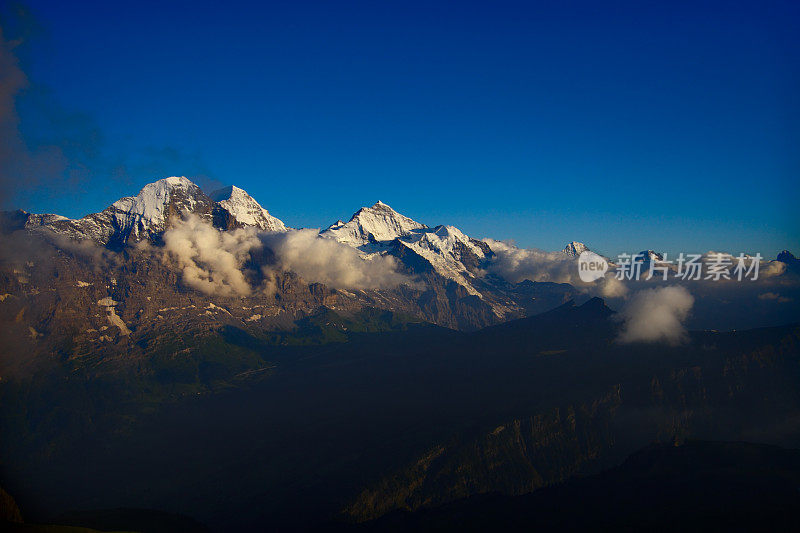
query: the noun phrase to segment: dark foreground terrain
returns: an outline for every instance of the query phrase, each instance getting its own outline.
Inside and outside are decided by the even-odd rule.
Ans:
[[[522,496],[494,494],[477,496],[414,512],[395,512],[357,529],[368,531],[429,531],[446,529],[465,531],[558,531],[578,529],[584,530],[699,531],[789,531],[795,529],[800,518],[800,450],[788,450],[772,446],[733,442],[689,441],[680,445],[652,445],[632,455],[622,465],[592,476],[573,478],[563,483]]]
[[[90,376],[64,362],[25,379],[2,381],[2,486],[16,498],[26,521],[121,529],[155,530],[131,518],[132,509],[150,509],[186,518],[192,527],[223,531],[308,529],[321,527],[434,528],[443,523],[524,527],[537,514],[543,527],[643,527],[697,524],[750,525],[736,513],[775,518],[763,524],[775,530],[797,509],[791,487],[797,487],[797,452],[739,444],[692,443],[673,449],[684,440],[745,441],[800,449],[800,329],[795,325],[736,332],[694,332],[685,346],[621,345],[615,341],[619,325],[601,299],[576,306],[571,303],[544,314],[469,333],[398,321],[387,314],[369,318],[386,324],[373,333],[327,310],[303,326],[320,341],[312,345],[294,345],[227,327],[197,338],[185,337],[184,359],[152,357],[136,369]],[[216,354],[233,353],[252,365],[228,378]],[[128,521],[107,521],[113,510],[128,509]],[[710,494],[716,497],[693,504],[694,498]]]

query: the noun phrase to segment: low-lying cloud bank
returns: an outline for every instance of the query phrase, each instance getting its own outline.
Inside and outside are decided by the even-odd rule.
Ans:
[[[687,289],[681,286],[670,286],[661,288],[642,290],[634,294],[618,315],[623,322],[623,327],[618,340],[623,343],[642,342],[656,342],[661,341],[674,345],[684,342],[688,339],[688,334],[684,324],[694,303],[694,298]]]
[[[611,298],[624,298],[630,291],[639,289],[643,286],[663,285],[659,272],[654,272],[654,280],[649,280],[648,268],[643,268],[638,280],[617,280],[613,266],[604,277],[596,282],[585,283],[579,278],[577,259],[562,252],[548,252],[543,250],[519,248],[509,243],[488,238],[484,240],[495,254],[486,269],[488,273],[494,274],[512,283],[517,283],[527,280],[538,282],[568,283],[588,294]],[[749,279],[737,280],[732,268],[737,264],[737,257],[726,253],[720,255],[731,265],[731,273],[728,279],[709,280],[704,277],[709,272],[709,263],[713,262],[717,252],[710,251],[702,254],[701,261],[704,265],[704,276],[698,280],[687,280],[669,279],[673,283],[684,283],[696,289],[709,289],[740,292],[756,283],[764,285],[774,282],[787,273],[787,265],[779,261],[761,260],[757,280],[753,281]],[[752,258],[745,261],[746,268],[751,268]],[[673,263],[670,276],[676,276],[676,268]],[[796,280],[790,280],[786,282],[796,284]]]
[[[595,283],[587,284],[580,280],[576,258],[570,256],[562,252],[551,252],[535,249],[520,248],[506,242],[488,239],[484,239],[495,255],[487,268],[488,272],[496,275],[512,283],[517,283],[527,280],[539,282],[568,283],[593,295],[597,295],[607,298],[617,298],[624,297],[628,291],[626,285],[610,274]]]
[[[228,296],[248,296],[256,292],[271,293],[275,275],[280,271],[293,271],[307,281],[323,283],[332,288],[355,289],[385,289],[413,283],[409,277],[397,271],[397,261],[392,257],[376,257],[366,260],[353,248],[328,239],[321,238],[315,230],[295,230],[277,233],[263,233],[250,228],[224,232],[218,230],[208,223],[193,214],[173,224],[164,234],[164,252],[166,260],[175,260],[181,268],[183,283],[204,293]],[[274,259],[268,263],[255,259],[265,255],[253,253],[266,247],[273,252]]]
[[[411,279],[397,271],[398,265],[394,257],[382,256],[363,258],[355,249],[330,239],[321,238],[316,230],[304,229],[281,233],[261,234],[261,241],[275,253],[279,268],[283,270],[293,271],[306,280],[323,283],[329,287],[351,289],[379,289],[392,288],[404,283],[411,284]]]
[[[495,255],[487,270],[512,283],[517,283],[527,280],[539,282],[574,283],[577,273],[577,269],[575,259],[561,252],[548,252],[541,250],[520,248],[508,243],[491,239],[483,240],[488,244]]]

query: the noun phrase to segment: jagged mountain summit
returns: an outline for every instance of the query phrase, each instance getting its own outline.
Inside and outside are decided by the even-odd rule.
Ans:
[[[104,245],[115,247],[153,237],[165,230],[169,218],[187,211],[210,219],[214,203],[193,183],[185,177],[170,177],[145,185],[136,196],[122,198],[101,212],[87,215],[80,219],[75,220],[55,215],[30,215],[25,222],[25,228],[34,230],[45,228],[64,236],[78,240],[88,239]]]
[[[582,252],[587,251],[591,251],[584,243],[573,241],[566,245],[563,251],[565,254],[571,257],[578,257]]]
[[[438,274],[460,285],[471,295],[483,297],[476,285],[478,268],[493,253],[486,243],[470,237],[453,226],[441,225],[431,228],[395,211],[385,203],[379,201],[371,207],[361,207],[346,223],[339,221],[320,232],[320,236],[354,247],[366,256],[377,254],[392,254],[419,274],[420,265],[431,268]]]
[[[348,222],[339,221],[320,232],[321,236],[362,249],[362,251],[375,251],[370,245],[390,242],[399,237],[407,236],[416,230],[424,230],[427,226],[398,213],[389,206],[379,201],[371,207],[363,207],[354,214]]]
[[[485,261],[494,254],[486,243],[472,238],[466,235],[457,228],[447,225],[441,225],[434,228],[415,231],[409,235],[397,239],[399,246],[403,246],[429,262],[437,273],[454,281],[465,288],[470,294],[482,296],[476,283],[479,279],[478,274]]]
[[[659,264],[664,262],[665,258],[665,254],[652,250],[645,250],[640,252],[633,257],[633,262],[637,262],[642,263],[642,268],[650,268],[651,264],[654,265]]]
[[[244,226],[253,226],[265,231],[286,231],[287,227],[281,220],[273,216],[265,209],[244,190],[235,186],[229,186],[210,193],[209,197],[231,216],[234,222]]]
[[[24,228],[32,230],[47,229],[66,237],[78,240],[91,240],[99,244],[115,248],[144,240],[158,242],[171,220],[187,213],[193,214],[212,223],[217,227],[225,230],[237,227],[253,226],[266,231],[286,231],[284,223],[271,215],[243,190],[236,187],[230,187],[213,192],[214,199],[205,194],[198,186],[185,177],[168,177],[144,186],[136,196],[122,198],[101,212],[88,215],[80,219],[75,220],[57,215],[24,214]]]
[[[787,265],[788,268],[795,269],[800,269],[800,260],[789,251],[787,250],[782,250],[778,255],[776,260],[783,263]]]

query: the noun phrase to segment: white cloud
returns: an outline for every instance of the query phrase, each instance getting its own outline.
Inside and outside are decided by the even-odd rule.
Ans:
[[[305,229],[280,233],[262,234],[261,238],[265,245],[274,250],[279,268],[295,272],[307,281],[319,282],[333,288],[356,289],[381,289],[392,288],[404,283],[411,284],[411,279],[397,271],[397,262],[393,256],[376,256],[364,258],[353,248],[333,240],[319,237],[317,230]]]
[[[786,272],[787,266],[785,263],[778,261],[768,261],[770,262],[760,264],[759,278],[769,278],[783,275]]]
[[[607,275],[598,283],[600,294],[606,298],[620,298],[625,297],[628,293],[628,287],[620,280],[613,275]]]
[[[243,272],[243,264],[249,257],[252,249],[262,246],[254,230],[239,229],[227,232],[218,231],[209,223],[193,214],[175,224],[164,233],[164,250],[167,255],[175,259],[182,270],[182,279],[185,284],[207,294],[216,294],[226,296],[246,296],[251,295],[252,289]]]
[[[527,280],[543,282],[568,283],[588,294],[599,295],[605,298],[624,298],[628,292],[628,288],[625,283],[615,278],[613,274],[608,274],[599,281],[587,283],[580,279],[577,259],[562,252],[548,252],[543,250],[519,248],[509,243],[486,238],[484,240],[495,254],[486,270],[512,283],[517,283]]]
[[[638,342],[654,342],[661,341],[671,344],[679,344],[687,340],[687,333],[684,323],[694,303],[694,297],[683,286],[671,286],[661,288],[642,290],[634,294],[620,313],[620,318],[623,322],[623,328],[618,340],[623,343]]]
[[[779,261],[762,259],[759,263],[758,268],[758,279],[764,279],[783,275],[786,271],[786,264]],[[713,262],[715,258],[719,258],[730,265],[730,274],[731,278],[735,278],[734,270],[739,263],[739,256],[728,253],[710,250],[702,255],[702,262],[707,264]],[[750,269],[755,258],[746,256],[743,262],[744,269]],[[748,278],[752,276],[754,274],[749,274]]]
[[[513,283],[517,283],[527,280],[541,282],[576,283],[578,271],[575,259],[561,252],[548,252],[541,250],[520,248],[504,242],[491,239],[484,239],[495,255],[487,270]]]
[[[392,257],[379,256],[367,259],[350,247],[328,239],[320,238],[315,230],[297,230],[275,233],[259,232],[252,228],[221,231],[193,214],[175,223],[164,235],[164,258],[177,261],[185,284],[204,293],[228,296],[249,296],[255,291],[270,292],[276,271],[293,271],[308,282],[319,282],[333,288],[360,289],[385,289],[412,282],[408,277],[398,272],[396,260]],[[251,252],[266,247],[274,251],[275,263],[254,265]]]

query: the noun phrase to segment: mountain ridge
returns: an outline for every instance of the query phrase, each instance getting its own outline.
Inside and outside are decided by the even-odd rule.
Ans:
[[[409,286],[396,288],[339,290],[297,276],[286,266],[276,279],[274,295],[253,294],[254,299],[246,305],[231,300],[229,306],[266,306],[267,310],[247,314],[243,319],[262,324],[297,320],[299,313],[312,313],[322,305],[348,312],[367,307],[401,311],[438,325],[463,330],[476,329],[546,311],[571,299],[587,297],[585,287],[551,282],[546,278],[509,278],[498,267],[532,261],[528,270],[537,268],[538,250],[532,252],[490,239],[477,240],[451,225],[429,226],[397,212],[382,200],[354,212],[348,222],[339,221],[321,230],[305,230],[305,235],[333,241],[355,250],[363,261],[382,261],[413,282]],[[85,292],[86,284],[104,285],[108,291],[96,293],[95,302],[108,298],[119,303],[116,312],[131,331],[141,316],[161,316],[157,309],[143,302],[138,309],[123,313],[129,294],[121,294],[113,281],[124,275],[128,282],[147,287],[151,281],[137,278],[146,272],[159,277],[161,291],[170,293],[161,307],[172,308],[187,294],[202,297],[196,290],[179,285],[182,270],[170,269],[157,253],[164,250],[163,233],[188,213],[221,232],[250,228],[254,239],[260,233],[286,233],[287,239],[294,236],[290,227],[273,215],[244,190],[232,185],[206,193],[187,178],[172,176],[145,185],[137,195],[121,198],[102,211],[75,220],[54,214],[35,214],[19,211],[0,214],[0,230],[7,235],[19,229],[27,233],[19,237],[24,242],[31,233],[47,241],[51,233],[69,240],[94,242],[102,248],[92,253],[121,252],[114,260],[122,261],[123,271],[101,280],[92,270],[97,266],[76,262],[52,268]],[[52,284],[23,264],[8,272],[7,293],[48,290]],[[572,240],[561,252],[546,252],[548,261],[555,255],[565,270],[580,252],[590,249],[585,244]],[[258,278],[261,267],[276,264],[274,252],[266,246],[245,266]],[[154,257],[133,253],[140,242],[153,244]],[[64,240],[50,241],[53,250],[66,250],[72,246]],[[19,279],[38,279],[40,286],[20,284]],[[762,297],[790,301],[785,295],[768,293]],[[37,331],[50,326],[46,322],[30,324]],[[780,257],[791,264],[792,256],[786,251]],[[180,308],[192,303],[182,302]]]

